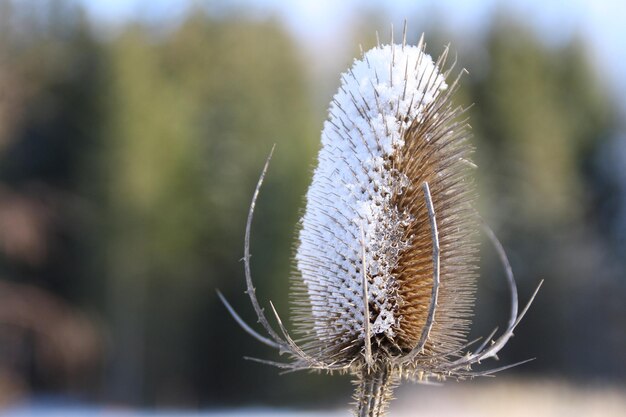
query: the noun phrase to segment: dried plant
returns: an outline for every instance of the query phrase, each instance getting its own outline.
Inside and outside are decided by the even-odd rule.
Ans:
[[[475,351],[468,348],[477,341],[467,342],[477,275],[478,248],[477,237],[482,223],[474,209],[475,195],[467,120],[463,118],[465,110],[451,102],[463,71],[448,85],[449,75],[455,65],[444,71],[448,55],[447,47],[435,63],[424,51],[423,35],[417,46],[406,45],[406,24],[402,44],[380,45],[363,54],[341,78],[341,86],[332,101],[322,135],[322,144],[299,231],[299,244],[295,257],[296,269],[293,314],[298,339],[292,338],[270,301],[279,332],[271,326],[256,297],[250,271],[250,231],[255,203],[269,163],[268,159],[254,193],[247,220],[244,261],[248,295],[267,337],[256,332],[241,319],[220,293],[222,301],[239,324],[254,337],[291,358],[287,364],[256,359],[289,370],[318,370],[348,372],[355,377],[355,416],[383,416],[395,385],[403,379],[423,381],[488,375],[514,365],[476,372],[471,366],[496,355],[508,341],[539,289],[520,313],[513,274],[500,243],[489,229],[484,227],[505,266],[512,302],[507,329],[494,341],[495,329]]]

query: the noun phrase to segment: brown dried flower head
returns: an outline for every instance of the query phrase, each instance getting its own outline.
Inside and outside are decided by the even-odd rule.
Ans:
[[[467,120],[463,118],[464,110],[451,102],[463,71],[450,82],[451,68],[444,70],[449,52],[447,47],[435,63],[424,51],[423,35],[417,46],[408,46],[404,35],[401,44],[379,45],[363,54],[341,78],[341,86],[332,101],[322,135],[322,144],[299,231],[293,309],[297,338],[293,340],[272,305],[279,329],[278,333],[269,323],[255,295],[250,273],[249,237],[254,205],[270,159],[264,169],[254,194],[247,223],[244,258],[248,293],[267,337],[256,332],[241,319],[220,294],[231,314],[251,335],[291,357],[289,364],[264,361],[288,370],[308,369],[347,372],[355,375],[356,416],[383,416],[393,388],[402,378],[419,381],[491,374],[506,367],[484,371],[472,371],[472,364],[495,356],[506,344],[531,302],[518,315],[517,294],[511,270],[501,245],[489,229],[485,229],[505,264],[512,297],[511,314],[506,331],[494,341],[495,330],[473,351],[467,339],[473,306],[478,257],[477,235],[482,225],[474,209],[475,195]]]

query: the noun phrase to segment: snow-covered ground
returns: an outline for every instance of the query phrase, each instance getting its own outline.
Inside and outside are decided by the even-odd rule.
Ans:
[[[389,417],[550,417],[571,416],[600,417],[626,417],[626,386],[613,386],[591,383],[576,386],[552,381],[540,380],[509,381],[498,378],[457,384],[452,382],[442,387],[418,386],[405,385],[398,391],[397,400],[392,403],[389,412]],[[347,417],[352,416],[347,407],[343,409],[312,411],[305,412],[287,409],[249,408],[221,410],[208,410],[200,412],[176,411],[142,411],[105,407],[81,408],[39,404],[18,406],[0,411],[0,415],[6,417],[271,417]]]
[[[39,406],[37,407],[22,407],[10,410],[0,413],[4,417],[293,417],[348,417],[351,415],[348,410],[333,412],[301,412],[293,410],[255,409],[253,408],[247,409],[198,412],[174,411],[155,411],[157,412],[119,410],[100,408],[89,408],[43,407]]]

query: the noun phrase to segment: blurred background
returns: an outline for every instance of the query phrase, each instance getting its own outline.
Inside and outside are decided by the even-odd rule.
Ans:
[[[245,293],[242,263],[244,224],[253,188],[271,146],[278,145],[257,208],[252,238],[252,266],[261,301],[271,299],[287,318],[294,230],[312,172],[328,104],[339,83],[339,76],[358,55],[358,46],[373,47],[376,32],[388,43],[393,22],[396,39],[401,37],[403,19],[409,20],[408,41],[414,44],[424,31],[430,53],[437,56],[449,41],[459,66],[470,70],[456,101],[470,108],[482,214],[498,233],[511,259],[523,302],[543,278],[546,284],[496,366],[535,357],[535,361],[491,378],[436,388],[406,385],[399,392],[398,413],[416,403],[438,415],[483,415],[535,411],[539,415],[626,415],[626,67],[626,4],[608,1],[438,1],[360,2],[252,0],[227,1],[176,1],[0,0],[0,406],[5,410],[28,410],[43,405],[193,410],[241,407],[278,407],[346,410],[352,388],[349,378],[304,373],[280,375],[277,369],[244,360],[243,355],[278,360],[277,354],[243,333],[215,296],[218,287],[246,319],[255,322]],[[491,247],[484,245],[473,335],[483,335],[507,322],[508,298],[503,272]]]

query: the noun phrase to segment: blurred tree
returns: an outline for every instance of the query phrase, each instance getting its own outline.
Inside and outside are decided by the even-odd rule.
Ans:
[[[104,234],[109,301],[114,343],[113,369],[109,383],[115,398],[129,402],[141,397],[151,403],[186,404],[208,399],[219,402],[239,400],[242,392],[251,393],[249,401],[277,392],[273,384],[258,384],[258,379],[277,372],[242,361],[243,355],[266,352],[240,331],[217,300],[214,289],[220,287],[236,304],[245,302],[240,295],[244,287],[241,259],[245,218],[255,181],[273,142],[278,147],[258,208],[253,241],[254,270],[261,293],[271,297],[284,311],[290,270],[291,240],[309,170],[301,168],[302,161],[309,160],[315,142],[306,93],[305,72],[295,47],[275,22],[255,23],[233,19],[220,21],[194,10],[180,27],[165,37],[154,36],[147,27],[133,25],[112,43],[109,88],[107,93],[108,123],[99,166],[107,219]]]
[[[89,232],[89,203],[80,195],[84,153],[95,143],[99,129],[99,109],[96,94],[99,88],[100,49],[81,10],[66,1],[50,1],[46,2],[1,0],[0,6],[0,273],[3,280],[20,282],[3,284],[8,288],[29,288],[33,284],[42,288],[36,300],[53,300],[60,310],[73,311],[71,304],[86,305],[90,285],[83,279],[88,268],[87,263],[75,261],[90,249],[83,243]],[[29,389],[59,391],[84,390],[91,385],[85,368],[80,375],[66,373],[35,356],[30,357],[28,352],[56,348],[40,345],[37,328],[46,327],[47,318],[37,312],[46,310],[45,306],[27,302],[21,314],[32,317],[31,321],[10,318],[20,316],[16,311],[4,317],[2,337],[25,337],[24,346],[16,359],[5,365],[9,368],[21,366],[19,377]],[[98,333],[92,320],[83,320],[88,331],[75,333],[76,340],[66,340],[68,352],[74,342],[92,344],[98,339],[90,336]],[[93,370],[95,353],[98,348],[93,348],[87,368]],[[27,300],[27,292],[15,290]],[[68,314],[68,324],[74,319]]]
[[[468,97],[477,104],[471,111],[473,130],[477,140],[482,194],[486,196],[483,215],[494,223],[510,252],[523,294],[528,294],[540,279],[546,279],[546,284],[532,313],[519,330],[520,337],[506,355],[517,358],[529,351],[539,358],[534,367],[569,376],[609,375],[626,377],[626,368],[612,366],[617,356],[623,357],[623,346],[606,338],[601,329],[608,323],[614,322],[615,304],[624,291],[619,278],[619,258],[611,257],[610,243],[600,235],[595,217],[593,177],[587,166],[602,145],[618,127],[615,107],[592,67],[583,42],[576,39],[559,48],[548,48],[525,27],[500,16],[487,37],[488,62],[474,67],[486,69],[484,73],[474,74],[467,85]],[[575,346],[582,342],[595,354],[581,358]],[[501,274],[499,267],[487,266],[484,270],[489,275]],[[506,300],[506,289],[502,285],[499,299]],[[503,303],[500,310],[504,315],[508,307]]]

